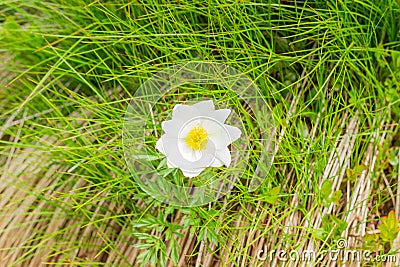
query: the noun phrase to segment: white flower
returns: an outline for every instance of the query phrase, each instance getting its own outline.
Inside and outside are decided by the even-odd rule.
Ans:
[[[208,100],[197,103],[192,106],[179,104],[174,107],[172,114],[172,120],[162,122],[162,128],[165,133],[161,137],[156,144],[156,148],[167,157],[167,164],[169,168],[180,168],[186,177],[193,177],[197,176],[207,167],[220,167],[224,165],[228,168],[231,162],[231,154],[227,146],[240,137],[241,131],[239,128],[224,124],[231,111],[230,109],[225,109],[215,110],[212,100]]]

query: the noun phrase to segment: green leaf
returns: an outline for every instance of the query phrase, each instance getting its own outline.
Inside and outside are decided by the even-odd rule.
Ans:
[[[279,186],[272,188],[265,196],[265,201],[270,204],[275,204],[277,202],[280,191],[280,187]]]
[[[166,262],[167,258],[165,254],[167,254],[163,251],[161,251],[160,254],[159,261],[160,267],[164,267],[166,266]]]
[[[303,121],[299,120],[298,122],[297,129],[299,136],[300,136],[305,139],[307,138],[309,134],[309,130],[307,124]]]
[[[175,207],[173,206],[169,206],[165,208],[164,212],[166,215],[171,214],[173,214],[175,210]]]
[[[151,239],[152,236],[148,234],[144,233],[133,233],[133,236],[138,239],[141,240],[147,240]]]
[[[389,156],[389,160],[388,158],[389,163],[393,166],[395,166],[399,165],[398,148],[392,150]]]
[[[165,157],[166,158],[162,159],[157,167],[157,169],[162,169],[162,168],[167,166],[167,158]]]
[[[148,249],[154,246],[154,243],[135,243],[137,244],[133,244],[133,248],[134,247],[141,249]]]
[[[382,224],[379,225],[378,228],[381,231],[380,234],[381,239],[385,241],[392,241],[397,237],[399,230],[399,221],[396,219],[394,211],[390,211],[387,217],[382,217]]]
[[[325,239],[326,235],[325,230],[322,228],[318,228],[313,231],[313,236],[318,239],[323,240]]]
[[[353,169],[353,171],[357,174],[361,174],[363,171],[368,169],[368,167],[366,165],[362,164],[360,165],[356,165]]]
[[[379,250],[383,249],[382,241],[381,241],[379,237],[380,237],[379,234],[367,234],[363,237],[362,248],[365,250]]]
[[[341,204],[339,202],[342,196],[342,191],[340,190],[335,190],[337,191],[333,192],[332,197],[331,196],[330,200],[337,205]]]
[[[333,181],[329,180],[325,180],[327,181],[324,181],[321,187],[320,193],[322,198],[324,199],[328,199],[331,193],[332,193],[332,189]]]
[[[366,165],[362,164],[361,165],[357,165],[352,168],[354,169],[346,169],[346,176],[347,180],[354,182],[357,178],[364,170],[368,169],[368,167]]]
[[[339,218],[330,214],[326,214],[322,219],[322,228],[326,236],[329,234],[332,234],[331,238],[336,239],[340,237],[342,232],[346,230],[347,226],[347,223]]]
[[[13,17],[9,16],[10,17],[7,17],[4,23],[4,29],[8,31],[19,31],[21,30],[21,26],[15,21]]]
[[[157,250],[156,250],[152,253],[151,258],[151,262],[152,266],[156,266],[157,264],[158,259]]]
[[[179,255],[180,247],[178,243],[175,239],[172,239],[171,242],[171,259],[174,264],[177,265],[179,260]]]

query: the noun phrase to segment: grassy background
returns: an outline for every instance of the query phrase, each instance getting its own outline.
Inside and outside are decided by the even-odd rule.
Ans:
[[[2,60],[0,78],[0,142],[1,168],[0,191],[0,257],[4,266],[38,266],[42,265],[109,266],[169,265],[190,266],[262,266],[269,264],[296,266],[302,261],[280,262],[275,255],[265,261],[256,258],[260,249],[313,250],[317,252],[335,248],[338,238],[346,238],[349,248],[369,249],[379,254],[395,254],[400,247],[398,228],[400,213],[399,161],[400,73],[400,2],[395,0],[379,1],[227,1],[187,2],[51,0],[0,0],[0,56]],[[247,74],[262,90],[278,125],[278,143],[276,159],[265,183],[256,192],[250,193],[239,184],[230,196],[206,206],[181,209],[163,205],[143,193],[131,177],[123,157],[121,136],[124,112],[135,90],[154,73],[174,64],[200,60],[227,64]],[[328,257],[311,264],[336,265]],[[208,95],[208,90],[199,88],[199,94]],[[395,217],[386,217],[390,211],[395,211]]]

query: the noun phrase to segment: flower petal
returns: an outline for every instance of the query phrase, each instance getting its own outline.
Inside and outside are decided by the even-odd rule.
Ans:
[[[224,165],[222,161],[221,162],[218,158],[214,158],[214,159],[210,166],[213,167],[222,167],[220,166]]]
[[[175,119],[162,122],[162,128],[165,133],[172,137],[177,137],[179,133],[179,131],[184,124],[185,122],[178,118],[175,118]]]
[[[231,143],[238,139],[241,135],[241,133],[242,133],[240,129],[236,127],[224,124],[224,126],[227,131],[229,136],[230,142]]]
[[[220,133],[225,131],[224,128],[224,124],[219,122],[212,118],[202,118],[198,120],[201,126],[202,127],[207,131],[209,135],[220,134]]]
[[[192,162],[197,161],[201,159],[202,155],[201,151],[197,151],[191,148],[187,145],[183,139],[179,139],[178,142],[178,147],[181,154],[183,158],[187,160]]]
[[[217,132],[215,132],[209,135],[209,143],[212,143],[216,149],[221,149],[227,146],[231,143],[229,136],[223,128],[221,131]]]
[[[200,113],[202,115],[207,115],[212,112],[215,111],[215,108],[212,100],[205,100],[207,101],[202,101],[193,105],[193,107],[197,109]]]
[[[212,142],[217,149],[220,149],[225,147],[240,137],[241,131],[236,127],[231,126],[218,122],[211,120],[203,120],[202,125],[206,130],[209,134],[209,142]]]
[[[181,169],[181,170],[185,177],[192,178],[197,176],[206,168],[201,168],[199,169],[193,169],[189,170]]]
[[[155,146],[157,150],[159,150],[162,154],[166,155],[166,154],[163,143],[163,138],[164,134],[160,139],[157,140],[156,145],[157,146]]]
[[[156,147],[160,152],[167,156],[168,167],[186,169],[197,169],[206,167],[210,166],[213,160],[215,153],[215,149],[207,149],[199,151],[194,150],[188,147],[184,140],[171,137],[165,134],[157,141]]]
[[[223,162],[226,167],[230,167],[229,166],[231,162],[231,155],[229,150],[228,147],[226,147],[223,149],[217,150],[216,154],[216,158]]]
[[[184,122],[185,122],[195,117],[198,117],[200,114],[198,109],[194,108],[194,106],[185,105],[181,104],[176,104],[172,112],[172,119],[179,119]]]
[[[220,110],[216,110],[211,113],[210,116],[218,121],[222,123],[224,123],[228,116],[230,115],[231,111],[230,109],[218,109]]]
[[[170,160],[167,156],[167,164],[168,168],[178,168],[178,166],[176,165],[171,161]]]
[[[178,133],[177,137],[181,139],[185,139],[187,136],[190,130],[192,130],[192,129],[200,124],[201,126],[201,119],[194,119],[188,122],[183,125],[178,129]]]

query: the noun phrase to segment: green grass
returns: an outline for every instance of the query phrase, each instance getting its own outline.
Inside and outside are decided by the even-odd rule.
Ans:
[[[0,51],[3,61],[0,85],[0,160],[2,168],[0,202],[11,204],[29,203],[23,214],[28,219],[16,225],[6,222],[12,211],[5,204],[0,211],[0,224],[7,226],[0,230],[0,242],[11,228],[32,228],[33,233],[17,245],[0,246],[0,255],[18,255],[7,263],[18,266],[40,256],[42,262],[83,266],[126,266],[150,263],[158,267],[170,261],[175,265],[198,261],[207,267],[207,255],[212,255],[223,266],[266,265],[256,257],[258,248],[267,245],[269,249],[287,248],[304,250],[303,245],[315,242],[317,251],[334,248],[339,237],[351,238],[345,230],[363,228],[367,230],[359,239],[358,247],[370,245],[382,253],[394,253],[393,240],[384,240],[381,234],[371,234],[392,209],[399,220],[399,196],[400,47],[400,1],[266,1],[254,3],[247,1],[169,2],[137,1],[33,0],[0,0]],[[249,192],[245,183],[239,183],[229,196],[208,205],[191,208],[178,208],[159,203],[143,192],[128,170],[123,154],[122,133],[125,111],[136,90],[155,73],[173,65],[192,61],[203,61],[227,64],[248,75],[259,87],[272,111],[277,127],[277,151],[273,165],[261,187],[254,192]],[[196,97],[225,96],[222,92],[210,93],[211,86],[198,85],[188,88],[181,88],[161,101],[157,116],[167,118],[175,102]],[[356,197],[366,192],[367,212],[360,215],[356,208],[364,204],[359,199],[349,206],[353,191]],[[20,158],[35,167],[35,172],[23,167],[20,172],[10,168]],[[6,194],[7,188],[17,188],[17,192],[25,192],[21,198]],[[192,242],[191,246],[182,257],[183,244]],[[148,126],[161,134],[160,124]],[[233,101],[233,109],[240,110],[240,103]],[[59,222],[53,231],[46,224]],[[369,187],[356,191],[356,187],[369,183]],[[122,243],[136,251],[127,253]],[[337,168],[331,171],[329,166],[335,163]],[[189,232],[187,241],[181,239]],[[154,145],[155,137],[148,142]],[[322,224],[315,221],[319,216]]]

